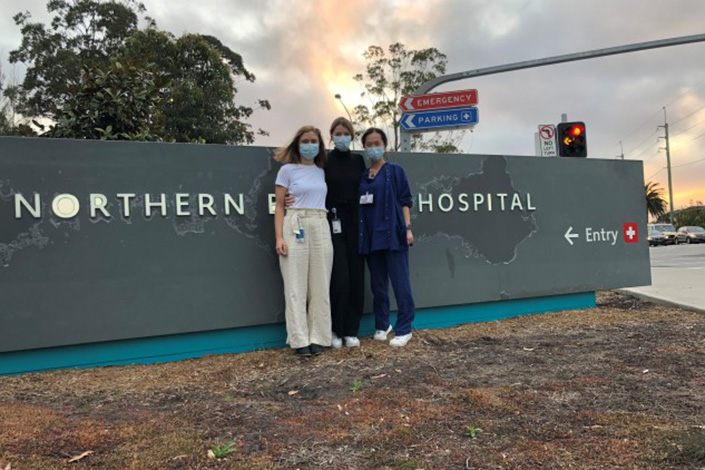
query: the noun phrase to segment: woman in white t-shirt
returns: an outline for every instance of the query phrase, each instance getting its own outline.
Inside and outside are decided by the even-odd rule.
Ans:
[[[301,127],[288,146],[278,149],[274,158],[283,164],[277,175],[275,186],[276,201],[275,221],[276,250],[279,257],[285,292],[286,310],[287,342],[298,356],[318,355],[331,344],[331,318],[329,289],[333,260],[333,249],[329,225],[327,221],[325,204],[327,192],[324,169],[327,157],[320,130],[312,126]],[[285,198],[287,191],[294,197],[294,204],[285,209]]]

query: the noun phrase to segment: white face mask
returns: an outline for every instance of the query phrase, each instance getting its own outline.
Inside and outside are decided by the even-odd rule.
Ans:
[[[319,144],[307,143],[299,145],[299,152],[301,156],[308,160],[313,160],[318,155],[319,151]]]
[[[343,135],[339,136],[334,136],[333,141],[334,139],[334,145],[337,150],[342,151],[348,151],[350,148],[351,140],[351,136],[347,135]]]
[[[377,162],[383,158],[385,151],[384,147],[379,146],[377,147],[369,147],[365,149],[365,153],[368,158],[373,162]]]

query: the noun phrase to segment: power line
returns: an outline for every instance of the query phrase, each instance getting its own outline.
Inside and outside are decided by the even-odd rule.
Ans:
[[[672,104],[684,96],[688,93],[704,85],[705,85],[705,78],[695,85],[685,90],[678,95],[667,103],[664,107],[666,107]],[[661,112],[661,110],[657,110],[646,118],[645,120],[630,133],[626,135],[633,135],[638,131],[645,125],[656,115]],[[699,108],[699,109],[690,114],[685,116],[674,123],[670,124],[672,125],[703,109],[704,108]],[[624,153],[624,155],[631,153],[642,145],[644,142],[643,140],[639,145],[633,147],[631,151]],[[621,139],[622,141],[629,140],[629,137]],[[655,132],[648,136],[645,140],[646,140],[654,134]]]
[[[655,146],[659,145],[660,143],[657,139],[654,143],[647,147],[642,151],[641,150],[640,154],[644,155],[643,154],[647,153]]]
[[[671,166],[673,167],[671,168],[676,168],[690,165],[704,161],[705,161],[705,158],[701,158],[701,159],[696,160],[678,165]],[[703,135],[705,135],[704,133]]]
[[[658,132],[658,128],[657,128],[643,140],[636,146],[631,149],[630,151],[626,152],[625,151],[625,156],[629,154],[633,153],[645,143]],[[659,143],[657,139],[655,143]],[[647,149],[651,147],[650,145]],[[654,145],[653,143],[652,146]]]
[[[626,135],[633,135],[645,125],[650,122],[653,117],[660,113],[660,109],[652,114],[630,133]],[[621,139],[624,140],[629,140],[629,136],[625,139]],[[637,148],[639,146],[637,146],[633,148]]]
[[[649,180],[660,173],[661,172],[666,169],[666,167],[662,167],[662,168],[650,176],[645,179],[648,180]]]
[[[669,125],[674,125],[693,115],[697,113],[703,109],[705,109],[705,105],[696,110],[673,122]]]
[[[678,148],[695,140],[699,139],[701,137],[705,136],[705,133],[703,133],[689,140],[678,144],[677,147]]]
[[[648,161],[654,157],[660,154],[660,150],[658,150],[651,155],[647,157],[642,159],[643,162],[647,162]]]
[[[672,135],[673,136],[679,135],[703,123],[705,123],[705,118],[697,123],[691,126]]]
[[[694,86],[687,89],[682,92],[682,93],[666,104],[663,106],[667,107],[682,97],[689,92],[694,90],[705,84],[705,79],[703,79]]]

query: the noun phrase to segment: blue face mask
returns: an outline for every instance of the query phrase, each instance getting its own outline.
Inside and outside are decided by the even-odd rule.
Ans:
[[[334,136],[334,145],[337,150],[345,152],[349,150],[351,142],[351,136],[347,135],[343,135],[341,136]]]
[[[300,155],[308,160],[313,160],[318,155],[319,151],[319,144],[305,143],[299,145],[299,151]]]
[[[377,162],[382,159],[385,151],[384,147],[380,146],[376,147],[369,147],[365,149],[365,153],[368,158],[373,162]]]

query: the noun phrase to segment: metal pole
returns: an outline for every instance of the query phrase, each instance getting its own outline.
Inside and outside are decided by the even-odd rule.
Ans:
[[[657,48],[667,47],[705,41],[705,33],[688,36],[644,42],[607,48],[569,54],[519,62],[450,74],[434,78],[425,82],[413,92],[414,95],[427,93],[438,86],[448,82],[488,75],[524,69],[607,56],[628,53]],[[401,151],[409,151],[409,148],[404,148],[405,139],[403,135],[408,133],[402,129],[402,146]]]
[[[350,114],[347,108],[342,100],[342,98],[340,94],[335,94],[334,97],[339,100],[345,111],[348,116],[349,119],[352,123],[352,119]]]
[[[335,94],[334,97],[339,100],[345,111],[351,123],[353,123],[352,117],[344,103],[340,94]],[[354,151],[355,147],[355,142],[353,139],[352,144],[352,148]]]
[[[663,107],[665,125],[664,123],[665,137],[665,147],[667,159],[668,182],[669,198],[669,209],[670,221],[671,225],[674,225],[674,217],[673,206],[674,204],[672,186],[672,174],[671,170],[670,149],[667,116],[665,107]]]

